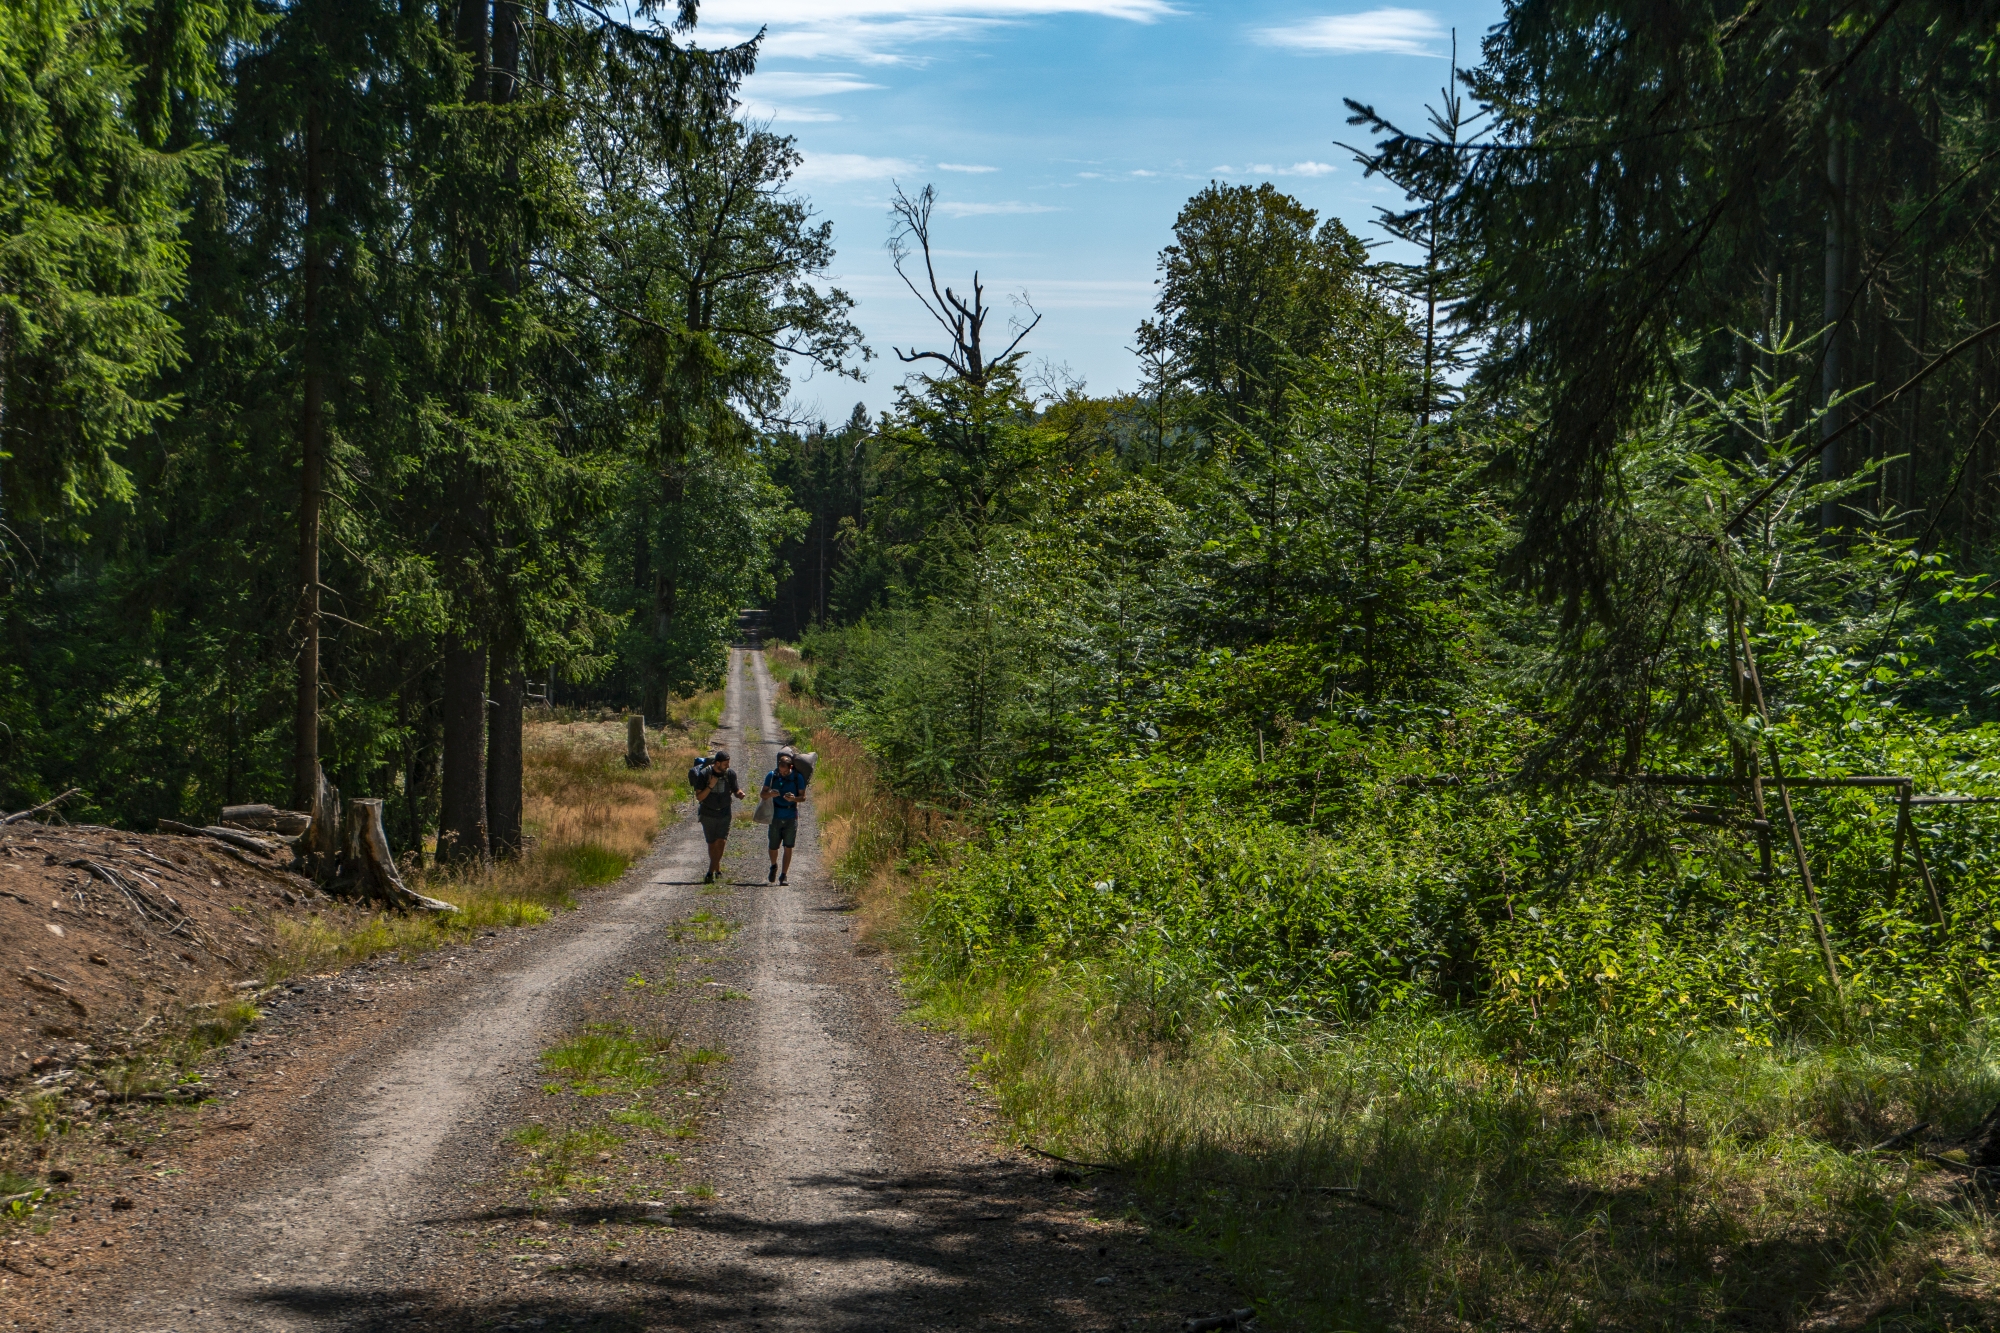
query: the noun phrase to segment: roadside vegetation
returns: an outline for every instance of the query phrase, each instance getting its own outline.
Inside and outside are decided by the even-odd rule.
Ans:
[[[1071,769],[1045,796],[940,809],[894,792],[861,726],[843,733],[825,703],[790,703],[785,722],[822,752],[813,792],[823,841],[874,942],[903,950],[921,1016],[977,1037],[986,1079],[1024,1143],[1129,1175],[1155,1228],[1228,1262],[1274,1328],[1476,1328],[1984,1327],[1994,1319],[2000,1233],[1980,1170],[1996,1159],[1984,1130],[2000,1097],[1988,952],[1996,921],[1990,816],[1960,807],[1922,824],[1949,918],[1940,930],[1910,863],[1892,892],[1895,803],[1853,791],[1796,793],[1842,985],[1833,991],[1795,871],[1760,880],[1754,845],[1678,821],[1681,807],[1607,784],[1536,789],[1505,777],[1547,733],[1512,709],[1462,710],[1338,739],[1298,722],[1246,743],[1153,748]],[[1990,730],[1802,701],[1791,735],[1838,742],[1795,775],[1891,768],[1925,755],[1937,790],[1989,791]],[[1194,735],[1242,735],[1228,708],[1260,683],[1281,690],[1292,677],[1227,660],[1215,677],[1191,672],[1165,709]],[[1827,657],[1790,624],[1796,673],[1773,643],[1765,680],[1827,681]],[[1831,695],[1857,694],[1833,667]]]
[[[787,723],[823,756],[814,794],[827,848],[876,942],[902,951],[919,1014],[977,1037],[986,1078],[1024,1143],[1132,1181],[1154,1228],[1228,1261],[1271,1327],[1309,1329],[1977,1328],[1999,1323],[2000,1014],[2000,721],[1995,720],[1996,584],[1986,546],[1884,500],[1881,459],[1831,477],[1815,469],[1828,418],[1803,388],[1819,350],[1775,325],[1741,336],[1735,360],[1669,359],[1605,452],[1603,489],[1573,514],[1587,549],[1559,556],[1520,479],[1553,428],[1537,415],[1551,388],[1487,378],[1440,386],[1435,332],[1350,236],[1272,190],[1212,186],[1182,211],[1147,337],[1176,377],[1150,399],[1031,401],[1009,366],[910,382],[883,430],[838,580],[843,607],[773,654]],[[1264,292],[1257,319],[1214,297],[1226,279]],[[925,256],[923,200],[905,200],[908,254]]]

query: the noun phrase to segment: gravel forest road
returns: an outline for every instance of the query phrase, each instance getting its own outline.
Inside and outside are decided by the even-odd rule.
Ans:
[[[676,821],[623,880],[546,927],[508,933],[419,965],[373,965],[300,984],[208,1080],[222,1095],[172,1139],[171,1156],[126,1172],[123,1203],[87,1194],[61,1229],[32,1301],[10,1303],[16,1327],[158,1333],[204,1330],[632,1330],[1164,1329],[1235,1304],[1218,1271],[1152,1243],[1115,1174],[1082,1179],[998,1145],[990,1103],[968,1078],[961,1044],[908,1023],[885,961],[858,948],[843,901],[820,864],[809,799],[789,886],[766,884],[763,828],[740,819],[720,887],[704,888],[705,851],[692,818]],[[607,1133],[617,1100],[549,1083],[542,1053],[595,1025],[674,1031],[678,1050],[711,1052],[718,1075],[669,1095],[696,1109],[677,1139]],[[733,650],[721,730],[752,797],[780,737],[762,652]],[[521,1129],[572,1134],[597,1126],[590,1179],[531,1200]]]

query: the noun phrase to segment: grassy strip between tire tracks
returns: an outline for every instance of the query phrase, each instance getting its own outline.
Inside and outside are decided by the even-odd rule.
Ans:
[[[981,1070],[1022,1140],[1082,1161],[1119,1163],[1156,1230],[1230,1266],[1270,1328],[1325,1330],[1606,1329],[1964,1329],[2000,1327],[2000,1237],[1991,1196],[1944,1152],[1870,1151],[1885,1125],[1967,1130],[2000,1095],[2000,1049],[1982,1026],[1965,1042],[1916,1053],[1834,1038],[1773,1048],[1717,1036],[1631,1060],[1554,1066],[1492,1048],[1469,1020],[1453,1015],[1378,1021],[1346,1029],[1239,1030],[1219,1021],[1164,1041],[1131,980],[1069,962],[995,975],[942,968],[925,944],[926,886],[952,873],[953,848],[974,832],[885,792],[862,745],[833,729],[811,697],[811,667],[783,645],[771,651],[782,721],[822,756],[814,785],[822,848],[877,946],[899,950],[921,1016],[975,1036],[984,1048]]]

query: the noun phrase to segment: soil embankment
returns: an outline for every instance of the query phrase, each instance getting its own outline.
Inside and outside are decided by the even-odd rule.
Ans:
[[[1234,1304],[1219,1276],[1163,1251],[1124,1212],[1129,1201],[1115,1176],[1080,1177],[996,1146],[992,1110],[966,1076],[958,1043],[908,1025],[887,968],[857,953],[845,904],[819,865],[808,805],[789,886],[767,883],[763,829],[740,822],[721,886],[701,885],[705,854],[692,820],[678,822],[621,882],[546,927],[485,937],[411,967],[383,962],[301,984],[204,1075],[212,1100],[197,1111],[168,1110],[114,1142],[41,1235],[16,1227],[0,1271],[0,1312],[24,1328],[107,1330],[304,1329],[719,1329],[1168,1328]],[[779,738],[760,653],[735,653],[721,731],[753,793]]]
[[[0,1078],[16,1084],[29,1075],[60,1079],[89,1104],[89,1078],[63,1078],[62,1072],[97,1058],[119,1056],[139,1028],[228,994],[231,985],[261,975],[272,943],[274,918],[328,901],[289,869],[289,850],[266,856],[198,837],[26,822],[0,827],[0,1068]]]

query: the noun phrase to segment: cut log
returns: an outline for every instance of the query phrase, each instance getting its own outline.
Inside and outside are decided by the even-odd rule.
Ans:
[[[345,876],[359,895],[398,909],[449,912],[457,911],[454,905],[413,892],[403,882],[388,845],[383,820],[384,801],[371,798],[355,798],[348,800],[343,861]]]
[[[312,822],[312,817],[309,813],[280,809],[267,804],[225,806],[220,817],[223,823],[238,825],[248,829],[271,832],[287,838],[299,837],[307,832]]]
[[[207,837],[226,844],[264,855],[273,855],[286,850],[282,844],[264,839],[243,831],[216,826],[192,826],[161,817],[157,822],[160,830],[185,835]]]
[[[644,716],[640,714],[630,714],[627,719],[627,743],[626,766],[633,768],[643,768],[651,766],[647,747]]]

